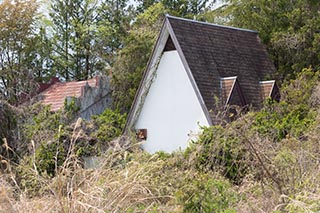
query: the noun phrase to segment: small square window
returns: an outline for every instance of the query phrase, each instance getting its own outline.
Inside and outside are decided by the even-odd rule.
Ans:
[[[147,129],[138,129],[136,132],[137,139],[140,140],[146,140],[147,138]]]

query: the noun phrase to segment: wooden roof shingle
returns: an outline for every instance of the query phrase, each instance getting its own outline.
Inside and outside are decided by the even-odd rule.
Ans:
[[[208,110],[211,110],[215,105],[215,97],[221,97],[220,79],[225,77],[236,76],[241,86],[242,91],[247,104],[251,105],[255,108],[260,108],[262,102],[261,98],[259,81],[264,80],[274,74],[275,68],[269,58],[265,48],[261,43],[256,31],[223,26],[202,22],[179,18],[171,16],[166,16],[167,20],[170,25],[194,78],[203,99]]]

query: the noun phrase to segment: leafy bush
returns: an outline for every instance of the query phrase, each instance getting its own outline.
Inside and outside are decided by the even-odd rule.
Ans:
[[[54,113],[50,111],[50,106],[45,106],[38,104],[26,109],[26,115],[27,113],[26,121],[23,126],[23,131],[24,139],[30,142],[32,140],[40,143],[48,139],[49,140],[53,139],[52,136],[56,134],[58,129],[65,125],[67,123],[64,115],[60,112],[56,112]]]
[[[64,114],[60,112],[52,113],[49,106],[38,105],[34,105],[29,109],[27,113],[29,114],[28,119],[23,126],[23,134],[25,142],[20,148],[21,149],[20,154],[26,156],[30,155],[31,156],[35,155],[35,165],[37,166],[38,172],[42,173],[44,172],[52,176],[54,175],[56,167],[61,165],[64,160],[64,150],[63,143],[59,141],[64,132],[63,127],[67,125],[67,120]]]
[[[297,105],[293,108],[291,105],[284,101],[278,102],[269,101],[261,111],[251,114],[255,119],[253,125],[253,129],[257,130],[262,136],[266,136],[275,141],[279,141],[287,136],[296,137],[302,136],[305,131],[314,123],[314,119],[316,114],[315,110],[309,108],[308,104],[301,104]]]
[[[217,212],[223,212],[227,213],[237,212],[232,207],[237,203],[238,197],[237,193],[231,189],[231,184],[227,181],[217,177],[211,177],[211,175],[205,174],[192,180],[188,180],[191,182],[186,182],[184,187],[177,192],[177,196],[179,201],[183,204],[183,212],[202,212],[206,213]]]
[[[45,173],[52,177],[55,175],[57,169],[62,165],[65,160],[67,153],[62,144],[61,144],[54,142],[55,143],[41,145],[36,151],[35,156],[35,162],[37,166],[38,170],[40,174]]]
[[[203,127],[203,132],[200,136],[198,141],[194,145],[195,152],[196,158],[196,167],[203,171],[220,171],[224,176],[228,178],[235,183],[239,183],[244,176],[245,176],[247,167],[246,160],[244,160],[248,158],[246,151],[238,134],[234,131],[233,126],[230,125],[226,127],[219,126]]]
[[[122,114],[121,115],[119,111],[114,111],[110,109],[106,109],[101,115],[97,116],[93,116],[94,124],[98,127],[97,131],[93,133],[93,136],[96,136],[100,141],[107,142],[115,138],[116,137],[120,136],[124,127],[126,120],[126,114]]]
[[[275,141],[279,141],[286,137],[300,137],[314,123],[316,115],[316,108],[312,108],[311,99],[314,89],[318,84],[319,76],[319,72],[314,72],[310,69],[304,69],[302,72],[298,74],[296,79],[289,82],[280,90],[282,91],[281,98],[282,99],[279,103],[271,100],[267,100],[264,107],[261,111],[253,113],[252,115],[254,119],[253,125],[253,129],[259,132],[262,136],[266,136]]]
[[[79,101],[76,97],[66,97],[64,101],[64,111],[67,115],[68,117],[72,118],[76,117],[76,116],[80,110],[81,109]]]

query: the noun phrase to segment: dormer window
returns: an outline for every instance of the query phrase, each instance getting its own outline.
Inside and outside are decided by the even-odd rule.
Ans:
[[[237,79],[237,76],[232,76],[234,77],[225,77],[220,80],[222,96],[222,100],[225,106],[229,105],[246,106],[246,101],[243,94],[239,83]]]
[[[260,81],[260,85],[261,95],[263,101],[267,99],[267,98],[271,98],[271,99],[276,101],[280,101],[280,96],[279,89],[274,79],[269,81]]]

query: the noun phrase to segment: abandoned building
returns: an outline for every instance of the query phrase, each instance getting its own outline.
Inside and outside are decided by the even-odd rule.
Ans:
[[[273,79],[275,68],[269,58],[265,48],[261,43],[257,32],[250,30],[224,26],[180,18],[167,15],[165,19],[133,104],[127,120],[125,132],[136,131],[139,139],[144,140],[143,147],[148,152],[164,151],[169,152],[179,149],[184,149],[194,134],[200,132],[200,126],[209,126],[215,123],[215,114],[219,105],[225,106],[234,105],[256,109],[261,108],[264,100],[268,98],[278,99],[278,89],[276,83]]]
[[[42,104],[51,106],[51,110],[55,112],[71,104],[74,106],[72,106],[77,112],[79,117],[86,119],[90,119],[92,115],[100,114],[107,108],[111,106],[111,101],[110,86],[108,77],[97,76],[91,79],[86,80],[82,81],[64,82],[60,82],[58,78],[52,78],[50,82],[46,84],[39,84],[39,97]]]

